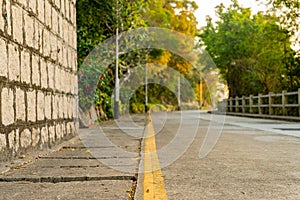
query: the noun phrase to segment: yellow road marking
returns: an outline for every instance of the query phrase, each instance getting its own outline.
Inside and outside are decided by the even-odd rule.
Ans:
[[[158,158],[156,151],[156,147],[154,130],[150,114],[148,117],[148,122],[147,133],[145,141],[144,154],[144,175],[143,186],[144,190],[143,199],[146,200],[167,200],[167,195],[161,170]]]

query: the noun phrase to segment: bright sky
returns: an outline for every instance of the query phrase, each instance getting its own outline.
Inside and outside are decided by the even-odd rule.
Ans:
[[[199,8],[196,10],[196,14],[195,15],[197,18],[198,23],[198,27],[201,27],[206,25],[206,21],[205,20],[207,15],[211,16],[214,19],[212,20],[216,20],[215,11],[215,7],[220,4],[223,3],[226,7],[231,4],[231,0],[194,0],[197,4]],[[243,7],[250,7],[253,13],[255,13],[261,10],[264,10],[265,6],[263,5],[259,5],[259,3],[254,0],[238,0],[240,6],[241,5]]]

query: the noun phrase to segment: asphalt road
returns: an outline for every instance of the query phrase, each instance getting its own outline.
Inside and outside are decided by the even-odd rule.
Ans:
[[[0,163],[0,199],[117,199],[132,200],[133,192],[136,186],[135,200],[169,199],[174,200],[193,199],[223,200],[234,199],[262,199],[267,200],[300,199],[300,124],[281,121],[268,120],[208,114],[204,112],[193,111],[166,113],[151,113],[151,118],[146,119],[146,115],[138,115],[123,117],[116,121],[102,122],[97,126],[79,131],[79,136],[55,148],[42,153],[37,151],[36,157],[30,154],[8,163]]]
[[[300,124],[280,121],[247,118],[207,114],[195,111],[187,112],[165,113],[151,113],[152,121],[155,132],[156,150],[159,160],[165,187],[168,199],[227,199],[300,199]],[[143,182],[143,159],[141,163],[137,190],[135,199],[143,199],[143,193],[147,192],[146,187]],[[153,184],[156,184],[154,179]]]

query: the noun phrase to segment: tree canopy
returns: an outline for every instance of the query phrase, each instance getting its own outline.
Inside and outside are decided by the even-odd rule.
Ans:
[[[140,27],[159,27],[177,31],[194,38],[197,31],[197,24],[194,12],[197,8],[196,2],[188,0],[179,1],[161,0],[118,0],[114,1],[102,0],[77,0],[77,23],[78,53],[79,76],[84,76],[85,73],[81,67],[84,62],[88,62],[86,58],[96,46],[105,40],[115,35],[118,26],[120,33]],[[153,73],[163,79],[168,77],[167,72],[156,66],[164,65],[175,69],[187,75],[192,65],[178,55],[163,49],[140,49],[140,50],[129,52],[119,56],[119,70],[120,78],[129,72],[131,68],[144,64],[145,60],[149,63],[149,70],[157,70]],[[115,63],[111,63],[108,70],[103,73],[99,80],[96,98],[95,102],[98,106],[104,118],[112,117],[110,102],[115,82],[114,72],[115,68]],[[174,105],[177,100],[165,88],[155,84],[149,84],[149,90],[153,98],[149,99],[154,103],[158,103],[164,101]],[[81,97],[80,104],[88,106],[92,102],[86,102],[88,98],[84,98],[86,90],[91,88],[89,80],[81,79],[78,81],[86,81],[80,85],[79,92]],[[140,87],[137,91],[138,95],[133,96],[132,101],[138,103],[144,103],[144,88]],[[188,50],[194,47],[182,45],[181,48],[186,49],[186,54],[189,54]],[[186,42],[184,41],[178,41],[174,40],[174,45]],[[167,96],[173,97],[171,99],[163,98]],[[94,73],[90,71],[86,73]]]
[[[228,85],[230,96],[238,96],[262,93],[274,92],[278,92],[284,89],[291,89],[298,84],[294,82],[289,85],[289,79],[294,79],[294,74],[289,73],[290,69],[295,63],[294,51],[292,50],[290,41],[291,35],[288,30],[279,24],[279,18],[273,13],[265,14],[261,12],[256,14],[252,14],[249,8],[244,8],[239,5],[236,0],[233,0],[231,5],[227,8],[222,4],[217,7],[216,12],[220,19],[214,25],[210,17],[207,18],[207,25],[202,30],[201,34],[199,34],[200,39],[200,45],[207,50],[212,57]]]

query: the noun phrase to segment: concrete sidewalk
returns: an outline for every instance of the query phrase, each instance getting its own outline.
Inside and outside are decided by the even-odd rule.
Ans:
[[[105,131],[106,137],[115,145],[109,146],[100,145],[92,147],[87,147],[82,143],[83,132],[88,132],[91,130],[97,131],[99,128],[81,130],[78,136],[49,151],[39,152],[41,155],[33,155],[29,157],[22,158],[9,163],[0,163],[0,200],[11,199],[17,200],[20,199],[103,199],[111,200],[116,199],[130,199],[131,193],[136,184],[139,160],[140,148],[141,141],[138,138],[144,133],[142,128],[145,123],[145,116],[140,115],[135,117],[135,123],[141,127],[134,130],[133,134],[137,134],[137,138],[124,133],[124,127],[120,129],[120,124],[118,125],[113,121],[105,122],[101,123],[101,128]],[[131,157],[116,156],[114,150],[117,147],[133,153]],[[99,156],[93,153],[93,148],[101,152],[111,152],[110,156]],[[115,169],[125,167],[130,164],[130,169],[134,170],[123,172]],[[106,164],[109,159],[109,163],[113,163],[115,167],[109,166]],[[123,119],[123,124],[127,122]]]

